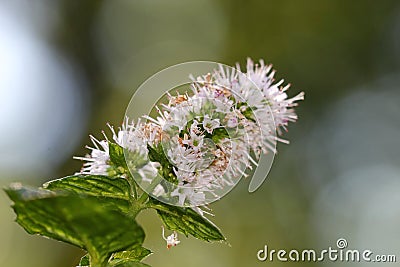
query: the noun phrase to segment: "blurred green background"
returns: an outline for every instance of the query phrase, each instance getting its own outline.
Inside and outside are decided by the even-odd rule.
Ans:
[[[370,249],[376,253],[400,255],[400,143],[398,139],[400,131],[400,2],[395,0],[373,1],[316,1],[263,1],[215,0],[181,1],[148,0],[78,1],[60,0],[14,1],[0,0],[0,180],[3,187],[16,180],[36,187],[50,179],[68,175],[80,169],[81,162],[72,160],[72,155],[85,155],[84,145],[89,143],[88,134],[100,135],[107,122],[118,124],[122,121],[126,107],[136,88],[151,75],[168,66],[186,61],[201,60],[217,61],[230,65],[239,62],[243,64],[248,56],[274,64],[278,78],[284,78],[292,84],[290,96],[305,90],[307,99],[297,109],[299,120],[284,137],[292,141],[290,145],[279,145],[279,151],[266,183],[254,194],[247,193],[248,181],[243,180],[227,197],[212,205],[216,217],[212,219],[224,230],[230,244],[209,244],[190,238],[181,237],[181,245],[168,251],[161,237],[160,222],[153,212],[143,213],[139,219],[147,232],[146,246],[156,252],[145,261],[154,266],[265,266],[304,265],[304,263],[259,262],[255,254],[266,245],[275,249],[321,249],[334,246],[338,238],[346,238],[351,248]],[[15,216],[9,207],[10,202],[3,192],[0,196],[0,266],[74,267],[83,252],[68,245],[27,234],[13,220]],[[341,262],[305,263],[310,266],[347,266]],[[361,263],[348,266],[365,266]]]

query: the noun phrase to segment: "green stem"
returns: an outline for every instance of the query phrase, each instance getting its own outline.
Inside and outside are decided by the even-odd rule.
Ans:
[[[153,191],[158,184],[163,180],[163,177],[159,174],[157,174],[157,175],[153,180],[151,184],[147,189],[149,192]],[[138,201],[143,204],[148,200],[149,195],[145,192],[143,190],[143,192]]]
[[[148,194],[145,192],[144,191],[138,200],[138,202],[143,204],[147,201],[148,197]]]
[[[135,180],[133,179],[132,175],[128,172],[127,180],[128,180],[130,187],[130,194],[131,192],[130,203],[129,216],[134,219],[135,219],[138,213],[142,210],[146,208],[143,201],[139,199],[139,196],[138,189],[141,191]],[[142,198],[143,197],[143,193],[141,197]]]
[[[130,193],[131,197],[134,197],[132,198],[137,199],[138,197],[136,181],[133,178],[129,171],[125,172],[127,173],[127,179],[129,183],[130,187]]]
[[[131,195],[134,196],[130,201],[131,205],[130,211],[129,213],[132,218],[136,218],[137,214],[142,210],[148,208],[146,204],[149,198],[149,195],[137,185],[136,181],[134,179],[130,173],[128,176],[128,181],[130,185],[131,189]],[[163,178],[159,173],[153,180],[151,184],[148,188],[149,191],[151,191],[161,182]],[[138,188],[141,192],[141,194],[139,198]]]
[[[134,183],[133,181],[133,184],[131,184],[131,194],[133,194],[133,195],[136,200],[138,199],[138,195],[136,187],[137,186],[135,181]]]
[[[88,249],[88,251],[90,262],[90,267],[107,267],[108,265],[108,258],[106,257],[101,257],[99,253],[97,251]]]
[[[90,266],[93,267],[107,267],[108,265],[108,260],[104,261],[99,260],[95,258],[91,258]]]

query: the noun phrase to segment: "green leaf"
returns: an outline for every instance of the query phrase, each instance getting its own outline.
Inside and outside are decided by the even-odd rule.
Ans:
[[[207,133],[206,137],[208,134],[212,140],[216,143],[219,143],[222,139],[230,137],[228,132],[225,128],[221,127],[219,128],[214,129],[213,134],[211,135]]]
[[[149,159],[153,162],[157,162],[160,163],[161,167],[161,174],[163,178],[172,183],[177,184],[178,180],[173,170],[173,167],[169,160],[165,154],[162,143],[152,147],[149,145],[147,145]]]
[[[43,185],[43,188],[54,191],[64,191],[98,197],[105,200],[110,204],[113,204],[123,212],[127,212],[129,208],[130,191],[130,187],[129,183],[126,179],[117,177],[115,178],[97,175],[90,175],[86,176],[80,175],[66,177],[48,182]]]
[[[110,159],[111,163],[115,165],[115,166],[122,167],[126,169],[127,169],[127,167],[124,154],[124,149],[119,145],[115,143],[109,142],[109,151]]]
[[[152,251],[139,245],[136,246],[126,251],[124,251],[118,252],[113,254],[112,259],[109,263],[113,266],[119,265],[118,266],[123,263],[136,262],[134,261],[139,262],[146,257],[151,254],[152,254]]]
[[[124,150],[121,146],[115,143],[109,142],[109,154],[110,158],[109,162],[110,166],[107,170],[107,174],[110,176],[118,177],[119,176],[125,175],[129,172],[128,169],[127,164],[125,159]]]
[[[222,241],[226,239],[221,232],[213,223],[190,208],[184,208],[168,205],[151,198],[150,200],[151,202],[150,207],[156,209],[158,214],[168,229],[175,230],[184,234],[188,236],[189,234],[198,239],[209,241]]]
[[[79,266],[79,267],[90,266],[90,259],[89,254],[87,254],[83,256],[80,261]]]
[[[129,190],[130,186],[127,180],[123,178],[114,178],[105,176],[97,175],[76,175],[72,176],[68,176],[60,179],[49,181],[42,186],[46,189],[53,190],[65,190],[81,194],[81,193],[94,196],[107,197],[118,198],[126,200],[129,200]]]
[[[91,196],[85,196],[63,192],[54,192],[46,190],[42,190],[30,189],[19,184],[15,184],[4,190],[14,203],[13,208],[17,215],[16,221],[30,234],[37,234],[75,245],[88,251],[93,266],[103,266],[102,263],[107,261],[113,252],[126,249],[136,244],[141,245],[144,239],[144,231],[133,219],[115,209],[115,206],[107,204],[106,200]]]
[[[157,148],[159,147],[155,146],[154,148],[149,145],[147,145],[148,153],[148,154],[150,161],[155,162],[160,162],[161,165],[162,158],[160,158],[158,149]]]
[[[247,103],[241,102],[236,104],[237,108],[242,110],[241,108],[242,106],[246,106],[246,107],[242,112],[242,113],[246,118],[247,119],[251,121],[256,122],[255,118],[254,117],[253,109],[250,107],[249,107]]]
[[[44,184],[43,188],[53,191],[61,191],[92,196],[96,197],[105,201],[110,205],[113,205],[120,210],[125,213],[129,212],[130,187],[129,183],[126,179],[118,177],[110,177],[98,175],[74,175],[51,181]]]

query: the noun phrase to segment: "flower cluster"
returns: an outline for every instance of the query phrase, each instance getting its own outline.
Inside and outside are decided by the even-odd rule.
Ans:
[[[123,176],[132,175],[137,183],[152,196],[179,206],[190,206],[203,215],[205,205],[227,193],[246,174],[247,170],[257,165],[257,161],[261,153],[276,153],[275,145],[277,141],[287,142],[278,137],[287,128],[288,122],[293,122],[298,119],[293,107],[297,106],[296,101],[304,99],[304,92],[292,98],[288,98],[286,91],[290,85],[283,86],[283,80],[275,83],[273,67],[264,64],[262,60],[257,64],[248,59],[246,72],[240,72],[240,66],[230,68],[222,65],[211,73],[200,77],[192,77],[192,83],[185,93],[167,94],[168,102],[155,107],[158,113],[156,117],[145,116],[136,123],[125,120],[121,128],[115,131],[113,127],[109,126],[113,134],[112,140],[126,151],[128,171],[110,162],[109,147],[110,142],[104,134],[105,139],[100,141],[91,136],[94,147],[89,147],[91,153],[85,157],[76,157],[85,161],[81,173],[86,174],[118,175]]]
[[[156,176],[159,165],[157,162],[152,162],[148,160],[148,154],[147,145],[151,145],[157,143],[158,141],[160,129],[149,124],[144,124],[139,120],[137,124],[131,122],[126,118],[121,127],[116,131],[109,123],[108,126],[112,133],[112,140],[118,145],[134,154],[131,164],[137,167],[137,173],[144,179],[150,180]],[[103,131],[104,140],[100,141],[90,134],[90,138],[94,147],[86,146],[92,152],[84,157],[73,157],[76,159],[85,161],[82,168],[78,174],[93,175],[101,175],[114,176],[118,175],[124,177],[127,175],[127,170],[119,168],[115,168],[110,161],[110,141],[105,133]]]

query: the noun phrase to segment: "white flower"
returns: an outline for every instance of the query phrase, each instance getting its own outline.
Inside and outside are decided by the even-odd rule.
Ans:
[[[191,93],[172,95],[168,93],[168,103],[155,107],[158,113],[156,119],[145,115],[146,123],[139,121],[135,124],[126,119],[121,127],[116,130],[111,126],[112,140],[126,150],[131,157],[127,162],[131,172],[141,177],[141,182],[152,183],[155,177],[161,173],[160,168],[165,168],[165,160],[162,167],[158,162],[150,162],[148,147],[162,145],[162,149],[169,162],[168,173],[175,181],[168,186],[154,185],[152,195],[156,197],[174,199],[174,204],[182,206],[190,206],[201,215],[209,198],[217,199],[221,193],[235,185],[242,176],[247,176],[246,171],[257,165],[256,159],[263,153],[276,153],[276,141],[287,142],[276,136],[276,131],[281,135],[280,128],[286,129],[287,123],[297,121],[297,116],[293,108],[297,105],[296,101],[303,99],[304,94],[300,93],[295,98],[288,98],[286,91],[290,86],[282,87],[283,80],[276,83],[271,65],[266,66],[262,60],[257,64],[248,58],[246,72],[242,73],[239,68],[227,68],[221,65],[213,73],[196,78],[192,78]],[[84,174],[101,174],[106,175],[110,167],[108,140],[104,134],[105,140],[99,141],[91,136],[94,146],[88,156],[76,158],[86,161],[81,171]],[[178,244],[177,235],[173,234],[165,238],[163,228],[163,236],[169,247]]]
[[[206,114],[203,119],[203,127],[208,133],[212,134],[212,133],[214,129],[219,127],[220,126],[220,122],[219,119],[210,119],[210,116],[207,114]]]
[[[163,239],[167,242],[167,248],[169,249],[173,246],[175,246],[179,244],[180,242],[178,239],[178,235],[176,231],[175,231],[170,235],[166,237],[165,236],[165,230],[163,225],[162,228],[162,235]]]
[[[247,72],[246,74],[249,79],[254,82],[257,87],[261,89],[266,99],[268,104],[271,108],[274,118],[276,125],[286,130],[286,126],[288,125],[288,122],[294,122],[298,119],[293,108],[298,104],[294,102],[304,99],[304,92],[299,93],[299,94],[292,98],[288,98],[287,94],[285,92],[290,88],[290,84],[286,85],[285,87],[281,87],[284,81],[282,80],[274,84],[275,78],[274,80],[275,71],[271,71],[272,67],[271,65],[266,66],[262,60],[259,61],[259,65],[254,63],[251,59],[247,59]]]
[[[157,162],[150,162],[150,161],[142,167],[137,170],[138,174],[142,177],[143,181],[151,182],[153,178],[154,178],[157,176],[158,172],[158,168],[160,168],[160,164]]]
[[[108,125],[113,135],[113,139],[117,144],[126,149],[133,152],[137,152],[147,157],[147,144],[150,140],[150,138],[154,135],[150,132],[146,134],[144,130],[145,128],[144,124],[142,124],[140,119],[136,125],[132,122],[128,122],[130,121],[126,117],[121,127],[118,128],[118,131],[115,131],[113,126],[109,124]],[[151,129],[148,126],[147,129]]]
[[[188,205],[195,206],[201,206],[205,204],[205,195],[206,187],[202,188],[197,188],[191,184],[184,185],[180,183],[179,187],[174,190],[171,194],[172,198],[173,197],[177,196],[179,200],[178,199],[178,204],[182,206]]]
[[[128,150],[129,153],[134,153],[135,160],[129,163],[130,167],[134,167],[143,180],[147,180],[149,181],[157,175],[160,164],[156,162],[149,162],[148,157],[147,144],[152,144],[158,141],[157,133],[159,130],[156,126],[149,124],[143,125],[139,120],[136,125],[132,122],[129,121],[126,117],[122,125],[116,132],[114,127],[109,124],[108,125],[112,133],[112,138],[114,142],[123,148]],[[109,170],[111,166],[109,151],[109,139],[103,131],[104,140],[100,141],[92,136],[90,137],[94,147],[87,147],[92,152],[84,157],[73,157],[76,159],[86,161],[78,174],[93,175],[109,175]],[[140,162],[140,166],[131,166],[138,162]]]
[[[107,171],[110,166],[109,163],[109,148],[107,140],[102,140],[100,141],[93,136],[89,135],[94,147],[86,146],[92,152],[84,157],[74,157],[74,159],[85,161],[82,168],[78,174],[84,174],[103,175],[107,175]]]
[[[239,123],[239,118],[235,115],[237,114],[232,113],[228,114],[225,118],[225,119],[227,122],[227,127],[232,128],[233,128],[237,127]]]
[[[158,197],[163,195],[164,193],[165,195],[165,191],[162,185],[160,184],[158,184],[153,191],[153,194]]]

